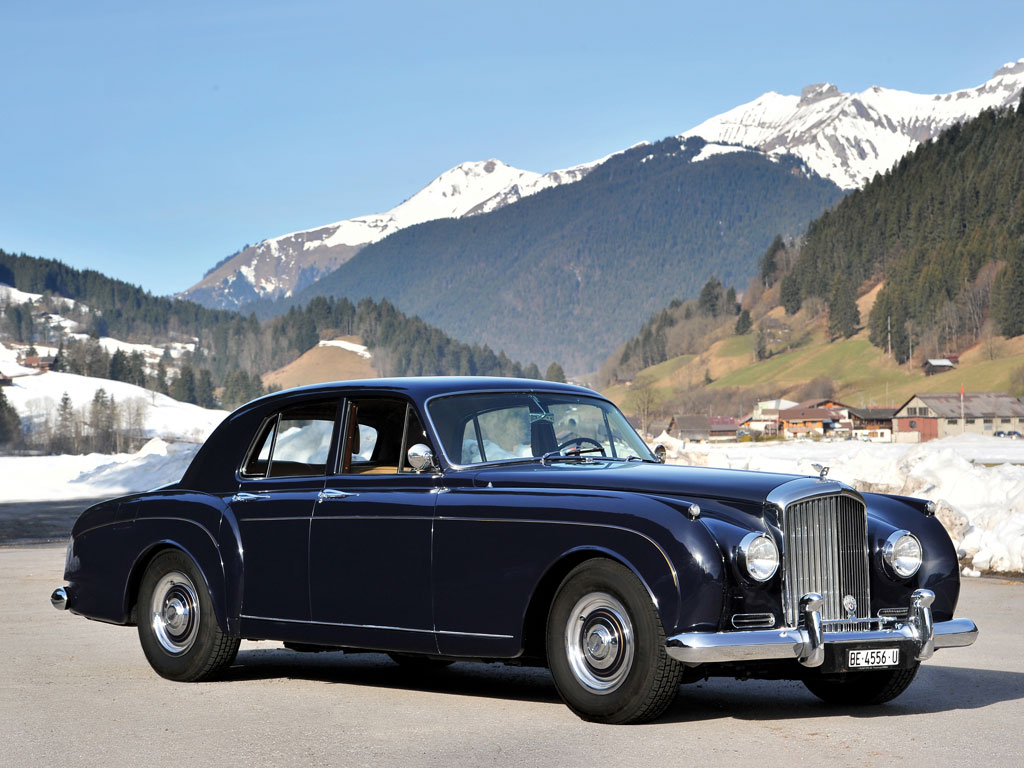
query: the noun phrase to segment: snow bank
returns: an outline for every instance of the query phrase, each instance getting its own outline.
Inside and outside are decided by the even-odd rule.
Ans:
[[[0,457],[0,491],[4,502],[54,501],[83,498],[108,498],[151,489],[179,480],[200,446],[193,443],[170,443],[154,438],[135,454],[22,457]]]
[[[976,575],[981,571],[1024,573],[1024,440],[1013,440],[977,435],[962,435],[915,445],[842,442],[789,441],[782,443],[695,444],[676,440],[662,433],[654,442],[666,446],[670,463],[814,475],[813,462],[830,466],[829,477],[846,483],[863,492],[895,493],[929,499],[938,503],[937,515],[949,532],[961,556],[965,574]]]
[[[202,442],[227,415],[226,411],[201,408],[128,383],[58,372],[48,372],[36,376],[15,378],[13,386],[4,389],[7,398],[22,418],[37,424],[42,422],[48,413],[53,418],[64,392],[68,393],[75,408],[81,408],[91,403],[97,390],[102,389],[122,405],[136,400],[145,403],[143,421],[145,436],[177,441]]]

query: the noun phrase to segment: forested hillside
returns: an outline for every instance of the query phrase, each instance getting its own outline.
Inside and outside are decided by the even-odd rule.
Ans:
[[[737,304],[716,279],[706,282],[698,300],[676,301],[651,315],[638,334],[621,346],[601,367],[601,384],[660,381],[665,403],[730,406],[787,394],[798,397],[810,391],[797,382],[815,379],[815,397],[833,391],[859,391],[882,379],[895,391],[911,382],[918,388],[923,358],[963,352],[983,374],[964,370],[961,377],[976,384],[988,375],[990,384],[1021,392],[1024,368],[1010,375],[1020,351],[1018,336],[1024,335],[1024,102],[1019,108],[987,112],[926,144],[814,221],[801,239],[776,238],[760,258],[756,275]],[[781,369],[781,360],[814,360],[808,370]]]
[[[441,220],[410,227],[363,249],[356,257],[288,303],[258,308],[263,313],[276,312],[317,295],[386,298],[404,311],[415,313],[459,338],[503,348],[516,358],[542,365],[555,358],[575,372],[592,368],[614,347],[635,332],[646,316],[676,296],[693,296],[710,277],[741,285],[755,272],[757,259],[777,232],[798,234],[811,219],[842,196],[835,184],[806,174],[795,160],[784,158],[776,163],[754,152],[732,152],[694,161],[706,145],[701,139],[673,140],[637,147],[609,160],[577,183],[547,190],[491,213],[457,220]]]
[[[262,393],[259,375],[290,362],[322,340],[344,335],[358,335],[372,351],[381,374],[398,376],[432,374],[541,376],[536,366],[524,366],[485,346],[462,344],[416,317],[407,316],[387,301],[362,300],[355,304],[348,300],[318,297],[304,306],[265,321],[226,310],[210,310],[192,302],[155,297],[137,287],[92,271],[79,271],[60,262],[0,251],[0,282],[28,293],[44,294],[38,303],[0,305],[0,339],[60,347],[57,366],[71,372],[136,383],[170,393],[186,401],[212,405],[212,387],[224,386],[223,404],[231,406]],[[167,353],[158,370],[145,374],[141,356],[105,352],[94,339],[111,335],[123,341],[164,346],[173,340],[195,340],[195,350],[174,360]],[[56,313],[79,324],[93,339],[82,342],[66,338],[47,313]]]
[[[1013,336],[1024,330],[1024,107],[1000,112],[989,110],[961,126],[955,126],[902,159],[891,172],[877,178],[810,225],[792,271],[781,280],[781,301],[791,315],[808,296],[831,300],[838,276],[845,276],[858,289],[885,280],[869,318],[871,343],[891,350],[898,361],[906,361],[913,347],[955,351],[979,339],[990,313],[996,333]]]

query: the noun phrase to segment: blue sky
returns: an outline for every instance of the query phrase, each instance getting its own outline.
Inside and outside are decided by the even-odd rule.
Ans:
[[[249,242],[395,206],[453,164],[496,157],[514,166],[540,172],[588,161],[638,142],[674,134],[769,90],[795,94],[805,84],[828,80],[847,92],[878,85],[922,92],[944,92],[980,84],[1004,62],[1024,57],[1024,2],[700,3],[342,3],[321,2],[89,3],[56,1],[47,3],[2,3],[0,16],[0,247],[97,269],[163,295],[187,288],[218,260]]]

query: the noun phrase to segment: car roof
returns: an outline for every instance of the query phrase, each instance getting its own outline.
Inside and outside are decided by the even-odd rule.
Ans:
[[[577,385],[523,378],[472,376],[419,376],[336,381],[304,386],[276,392],[261,398],[257,402],[265,402],[282,396],[306,393],[313,394],[338,391],[353,392],[364,391],[371,392],[390,391],[405,394],[420,402],[438,395],[457,393],[516,390],[521,391],[539,391],[602,397],[592,390]]]

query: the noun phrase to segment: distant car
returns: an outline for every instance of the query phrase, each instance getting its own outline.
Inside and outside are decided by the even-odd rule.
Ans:
[[[1003,438],[1001,437],[1005,437],[1009,436],[1008,433],[1002,430],[998,430],[993,433],[993,436]]]
[[[1015,439],[1022,439],[1022,434],[1018,431],[1012,430],[1006,432],[1006,436]]]
[[[382,651],[415,671],[467,660],[547,665],[564,702],[583,718],[612,724],[656,718],[675,697],[679,684],[714,676],[801,680],[821,699],[848,704],[878,704],[900,695],[936,648],[973,644],[978,630],[971,620],[954,617],[960,587],[957,555],[930,502],[856,491],[821,474],[813,477],[663,465],[609,400],[581,387],[519,379],[412,378],[326,384],[276,393],[247,404],[224,419],[177,484],[97,504],[81,514],[68,545],[64,585],[50,597],[55,607],[105,622],[136,625],[145,656],[159,675],[182,682],[209,679],[233,664],[242,638],[282,641],[295,650]]]

